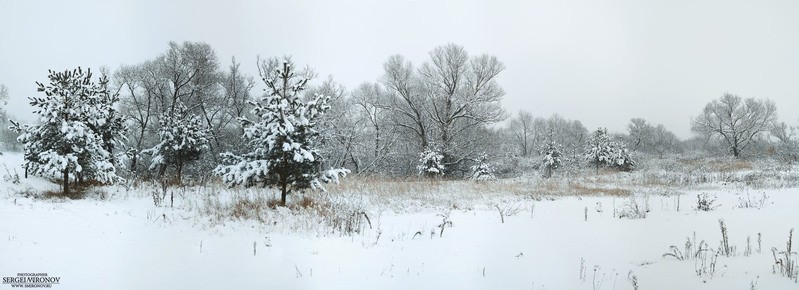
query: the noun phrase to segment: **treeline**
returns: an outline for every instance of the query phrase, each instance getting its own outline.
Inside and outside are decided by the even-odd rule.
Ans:
[[[331,77],[321,78],[310,68],[281,69],[281,63],[294,63],[291,59],[271,58],[257,60],[258,76],[246,75],[234,57],[228,62],[220,61],[210,44],[198,42],[171,43],[167,51],[141,63],[125,65],[113,71],[101,71],[101,77],[93,92],[109,102],[105,107],[107,119],[119,118],[124,126],[112,132],[96,130],[106,146],[95,151],[106,150],[119,176],[147,179],[173,178],[177,183],[189,176],[192,180],[208,180],[216,167],[225,162],[225,153],[237,156],[249,153],[252,134],[247,128],[260,116],[256,104],[271,95],[291,95],[304,102],[311,102],[320,96],[327,96],[324,112],[313,125],[318,133],[311,138],[319,156],[314,164],[318,169],[345,168],[362,175],[403,176],[431,175],[458,178],[480,175],[515,175],[520,171],[545,169],[547,177],[561,167],[571,168],[608,166],[623,170],[634,170],[637,158],[657,158],[689,152],[701,154],[728,154],[736,158],[773,157],[792,162],[799,156],[797,128],[778,122],[774,103],[768,100],[744,99],[728,93],[707,105],[691,122],[696,138],[681,140],[663,126],[638,118],[632,119],[624,132],[612,134],[601,128],[587,128],[579,121],[557,116],[537,117],[525,111],[509,113],[502,109],[501,102],[505,93],[497,79],[506,67],[494,55],[472,54],[459,45],[449,44],[433,48],[424,63],[414,64],[400,55],[389,56],[383,64],[383,74],[354,88],[346,88]],[[284,89],[296,90],[292,95],[282,91],[275,70],[288,71],[302,77],[302,81]],[[0,102],[8,97],[4,87],[0,92]],[[93,97],[86,100],[88,105],[99,101]],[[6,137],[3,141],[8,148],[13,142]],[[40,84],[40,91],[47,91],[46,86]],[[92,77],[79,72],[85,80]],[[266,87],[262,93],[255,87]]]
[[[418,174],[419,153],[428,148],[442,153],[447,175],[464,175],[479,155],[491,151],[498,132],[490,126],[507,118],[500,103],[505,93],[495,79],[505,67],[496,57],[488,55],[471,55],[461,46],[450,44],[432,49],[429,61],[416,66],[399,54],[389,57],[384,64],[384,75],[349,90],[330,77],[320,80],[312,69],[304,70],[311,81],[303,92],[303,99],[307,100],[318,94],[330,97],[330,109],[320,121],[319,147],[324,160],[322,167],[346,167],[359,174],[409,175]],[[120,94],[120,109],[127,117],[128,130],[126,142],[127,169],[133,174],[147,178],[156,177],[171,169],[162,164],[154,167],[146,151],[159,143],[159,131],[178,108],[184,108],[186,118],[197,118],[209,133],[208,149],[188,168],[182,168],[183,173],[199,176],[206,174],[219,163],[219,153],[230,152],[239,153],[244,129],[238,119],[252,117],[251,104],[261,93],[254,92],[257,83],[254,78],[242,72],[240,63],[233,59],[223,67],[210,45],[203,43],[186,42],[181,44],[171,43],[168,51],[152,60],[119,68],[112,74],[113,87]],[[263,59],[257,64],[262,78],[273,66],[274,59]]]

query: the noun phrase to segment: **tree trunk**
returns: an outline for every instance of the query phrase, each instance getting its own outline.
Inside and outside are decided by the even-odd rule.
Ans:
[[[181,184],[182,172],[183,164],[182,162],[178,162],[177,167],[176,184],[179,185]]]
[[[282,181],[281,179],[281,206],[286,206],[287,188],[287,182],[284,178]]]
[[[63,193],[66,197],[67,196],[70,194],[69,189],[69,178],[68,169],[65,169],[63,172]]]
[[[159,170],[158,177],[161,178],[164,176],[166,168],[166,164],[161,164]]]
[[[135,169],[137,164],[138,158],[138,153],[131,158],[130,170],[133,172],[137,172],[136,171]]]

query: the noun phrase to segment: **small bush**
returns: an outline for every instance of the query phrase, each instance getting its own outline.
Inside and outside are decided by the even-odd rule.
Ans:
[[[739,196],[738,201],[738,208],[755,208],[759,209],[764,207],[768,201],[769,197],[765,192],[761,194],[760,198],[751,196],[747,191],[746,196]]]
[[[650,210],[649,205],[649,197],[650,196],[646,195],[640,200],[634,196],[631,195],[627,202],[619,213],[618,217],[622,218],[623,217],[633,219],[641,219],[646,218],[647,214]]]
[[[706,193],[702,193],[697,195],[697,204],[696,209],[700,211],[710,211],[714,210],[720,206],[720,204],[716,204],[716,196],[712,196]]]

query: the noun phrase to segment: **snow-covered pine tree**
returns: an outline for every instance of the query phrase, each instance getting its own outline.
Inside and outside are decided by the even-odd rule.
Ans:
[[[175,180],[177,184],[181,183],[183,169],[186,164],[199,159],[203,151],[208,148],[208,130],[202,125],[202,121],[199,116],[190,113],[183,103],[177,103],[173,114],[165,113],[161,115],[160,121],[160,128],[158,131],[160,142],[153,147],[142,151],[143,154],[153,155],[151,162],[150,169],[158,169],[158,176],[162,178],[165,173],[168,166],[174,166],[175,170]]]
[[[444,155],[436,150],[431,149],[427,147],[420,155],[419,164],[416,169],[419,171],[419,175],[430,177],[442,176],[445,172],[445,166],[443,165]]]
[[[624,143],[620,142],[611,142],[612,153],[612,157],[610,166],[618,170],[623,171],[632,171],[635,165],[634,161],[631,157],[629,151]]]
[[[562,161],[562,153],[560,150],[560,146],[551,138],[552,134],[550,134],[549,140],[544,146],[541,152],[543,165],[547,173],[546,177],[549,178],[551,177],[554,170],[560,168]]]
[[[96,98],[92,98],[88,100],[88,105],[94,107],[95,115],[90,116],[91,120],[86,120],[87,127],[94,132],[100,139],[101,145],[105,151],[110,154],[109,162],[116,168],[117,163],[117,159],[114,153],[115,145],[124,138],[127,130],[124,119],[117,113],[117,104],[119,100],[118,94],[111,94],[108,88],[109,81],[107,75],[102,75],[99,79],[96,88]],[[93,180],[94,171],[92,167],[83,166],[84,170],[77,174],[77,179],[79,183],[85,180]],[[90,152],[85,152],[79,157],[78,164],[85,164],[91,160]]]
[[[590,164],[594,165],[598,174],[599,166],[605,166],[614,168],[623,171],[631,171],[635,165],[635,163],[632,159],[624,143],[610,140],[606,128],[599,128],[594,133],[592,137],[588,140],[585,153],[585,159],[589,161]]]
[[[470,180],[475,181],[485,181],[492,180],[496,179],[493,167],[487,162],[488,158],[487,154],[483,153],[479,157],[476,164],[470,167],[471,171]]]
[[[96,122],[89,122],[89,127],[101,137],[103,149],[112,154],[111,161],[115,167],[118,161],[114,155],[114,150],[118,142],[125,140],[125,135],[128,129],[125,124],[125,120],[117,110],[117,105],[120,99],[118,93],[111,94],[108,88],[109,80],[107,74],[100,77],[98,84],[99,86],[98,98],[94,100],[98,115],[94,118],[97,118]]]
[[[344,169],[323,172],[319,170],[322,160],[317,147],[318,132],[315,125],[328,108],[329,97],[318,95],[306,102],[302,102],[301,95],[311,75],[306,71],[297,71],[290,58],[286,57],[281,60],[273,58],[263,63],[261,70],[261,76],[266,85],[265,94],[258,102],[250,102],[254,107],[251,113],[259,119],[252,121],[242,117],[240,120],[245,128],[243,139],[247,140],[250,152],[238,155],[229,152],[221,154],[226,163],[216,167],[214,173],[221,176],[224,182],[231,186],[237,185],[250,186],[259,185],[279,188],[281,193],[281,205],[285,206],[287,195],[293,191],[321,187],[320,180],[326,182],[348,172]]]
[[[586,144],[586,149],[584,155],[584,157],[590,164],[595,166],[597,175],[599,167],[610,164],[613,154],[613,150],[611,145],[611,141],[607,133],[607,128],[598,128],[593,134]]]
[[[70,195],[70,180],[77,180],[79,176],[84,180],[90,179],[105,183],[113,182],[118,179],[112,160],[112,153],[105,148],[103,136],[93,129],[104,126],[107,119],[103,111],[106,106],[113,106],[106,97],[107,89],[102,83],[99,85],[93,82],[91,71],[78,68],[61,72],[48,71],[49,84],[45,85],[37,82],[39,92],[43,92],[46,96],[29,98],[31,105],[35,107],[34,113],[39,115],[40,125],[27,125],[21,126],[17,123],[13,123],[13,128],[22,133],[18,139],[23,145],[26,172],[45,177],[61,178],[64,195]]]

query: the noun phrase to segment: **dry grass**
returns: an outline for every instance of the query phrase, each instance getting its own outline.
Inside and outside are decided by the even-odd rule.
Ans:
[[[327,188],[332,195],[352,195],[369,198],[377,203],[387,203],[391,205],[414,204],[420,203],[432,206],[467,209],[479,204],[489,204],[498,199],[503,199],[511,196],[536,199],[558,196],[592,196],[596,195],[627,196],[633,194],[631,189],[621,188],[613,184],[591,179],[567,180],[554,178],[550,179],[538,179],[526,180],[522,179],[504,180],[489,182],[474,182],[462,180],[427,180],[421,179],[393,180],[383,180],[375,178],[365,178],[357,177],[345,181],[341,184]]]
[[[753,166],[750,161],[742,160],[735,160],[727,161],[711,159],[682,159],[677,162],[687,166],[689,170],[706,170],[712,172],[734,172],[748,170],[752,170]]]
[[[241,198],[233,201],[229,209],[229,214],[231,218],[244,220],[249,219],[253,219],[261,222],[265,222],[265,211],[276,208],[280,201],[275,199],[257,198]]]
[[[632,194],[632,191],[628,189],[616,188],[611,188],[595,187],[587,186],[581,183],[571,183],[568,187],[569,191],[572,195],[583,196],[601,195],[612,196],[628,196]]]

